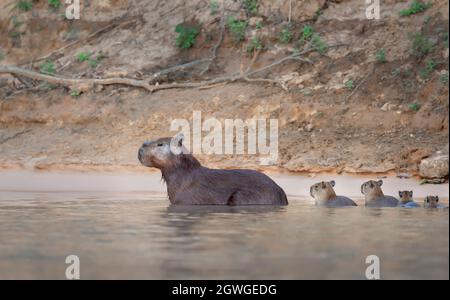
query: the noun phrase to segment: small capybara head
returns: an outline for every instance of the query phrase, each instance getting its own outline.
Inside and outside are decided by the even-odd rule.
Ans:
[[[424,200],[424,207],[429,208],[436,208],[438,204],[439,200],[439,197],[437,196],[426,196]]]
[[[413,191],[399,191],[399,196],[400,200],[402,203],[406,203],[412,201],[413,201]]]
[[[319,201],[323,200],[327,200],[331,197],[336,195],[335,194],[333,187],[335,186],[335,182],[333,179],[332,181],[326,182],[323,181],[315,184],[310,187],[310,196]]]
[[[145,166],[149,167],[153,167],[161,169],[168,167],[172,165],[177,162],[179,154],[187,153],[186,149],[183,145],[184,136],[181,133],[172,138],[168,137],[160,138],[154,141],[148,141],[143,143],[138,152],[138,158],[141,163]]]
[[[383,181],[381,180],[376,181],[372,180],[365,182],[361,185],[361,193],[365,195],[376,193],[382,193],[381,188]]]

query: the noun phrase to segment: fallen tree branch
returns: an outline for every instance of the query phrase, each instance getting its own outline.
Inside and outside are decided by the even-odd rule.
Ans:
[[[285,62],[291,60],[312,63],[309,59],[299,56],[315,50],[313,49],[306,49],[290,55],[261,68],[245,72],[241,72],[208,80],[196,82],[170,83],[166,84],[151,84],[149,80],[142,80],[117,77],[113,78],[83,79],[77,79],[60,77],[43,74],[33,71],[13,66],[0,66],[0,74],[5,73],[27,77],[36,80],[44,81],[60,85],[66,86],[72,89],[80,92],[84,92],[90,90],[96,85],[108,85],[119,84],[137,87],[153,92],[166,89],[183,88],[195,88],[208,86],[220,83],[234,82],[239,80],[249,82],[260,82],[280,84],[283,89],[287,89],[282,81],[265,78],[251,78],[251,76],[268,70]]]

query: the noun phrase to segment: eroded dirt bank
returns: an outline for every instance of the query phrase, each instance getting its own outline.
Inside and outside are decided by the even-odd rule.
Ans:
[[[136,153],[143,140],[174,134],[169,130],[171,120],[181,118],[191,120],[193,111],[201,111],[203,119],[214,117],[218,119],[278,118],[279,122],[279,145],[280,157],[277,165],[265,168],[297,172],[394,173],[418,174],[420,160],[448,147],[448,1],[432,1],[433,5],[423,12],[400,18],[399,12],[409,7],[411,1],[383,1],[380,20],[366,20],[364,1],[345,1],[294,1],[289,24],[289,1],[257,1],[257,12],[251,14],[237,2],[224,0],[228,15],[248,21],[244,40],[237,45],[232,39],[228,28],[210,70],[200,76],[205,66],[175,72],[158,78],[159,83],[195,81],[232,74],[243,69],[262,67],[305,47],[300,42],[305,24],[311,27],[329,49],[325,52],[313,51],[304,56],[311,62],[293,61],[282,64],[259,75],[284,83],[286,90],[275,84],[239,82],[210,86],[205,89],[171,89],[150,93],[143,89],[118,85],[100,86],[84,91],[41,83],[17,76],[0,75],[0,164],[1,168],[76,169],[96,169],[139,168]],[[47,1],[34,1],[32,10],[24,12],[2,1],[0,17],[0,65],[18,65],[42,72],[42,62],[53,63],[55,75],[73,78],[105,78],[112,77],[147,78],[159,70],[209,56],[220,32],[220,14],[211,13],[210,1],[188,1],[104,1],[86,2],[80,20],[69,21],[61,17],[62,8],[56,11],[49,9]],[[203,156],[199,159],[210,166],[260,168],[257,156]],[[183,22],[201,24],[200,33],[192,49],[180,50],[175,45],[175,26]],[[247,51],[254,37],[260,41],[262,49],[250,56]],[[115,22],[122,24],[85,41],[87,36]],[[79,42],[41,61],[32,61],[75,41]],[[292,39],[285,44],[280,40],[281,30],[288,28]],[[80,53],[90,53],[93,61],[80,61]]]

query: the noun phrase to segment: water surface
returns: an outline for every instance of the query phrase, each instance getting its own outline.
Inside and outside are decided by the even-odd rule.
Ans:
[[[58,183],[51,191],[52,182],[47,180],[46,185],[32,184],[32,179],[22,191],[5,182],[12,179],[3,178],[3,187],[0,183],[0,279],[65,279],[66,255],[74,254],[80,257],[82,279],[365,279],[365,257],[374,254],[381,259],[381,277],[385,279],[449,279],[449,209],[366,208],[362,206],[336,209],[314,207],[308,196],[289,195],[290,205],[286,207],[171,207],[162,190],[146,191],[103,191],[102,179],[90,180],[91,188],[80,189],[75,179],[72,183],[73,190]]]

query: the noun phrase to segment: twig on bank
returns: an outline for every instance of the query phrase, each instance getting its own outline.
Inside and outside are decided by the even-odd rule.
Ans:
[[[220,28],[218,40],[217,42],[212,49],[212,53],[208,63],[206,66],[200,73],[201,76],[208,71],[209,71],[211,64],[216,60],[217,56],[217,52],[223,40],[225,27],[225,12],[223,8],[220,20]]]
[[[349,95],[345,98],[346,101],[350,99],[358,90],[367,80],[374,71],[375,69],[373,64],[371,67],[371,68],[367,74],[358,84]]]

